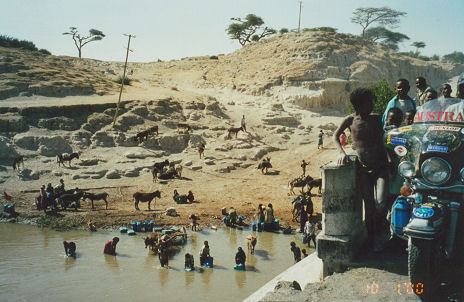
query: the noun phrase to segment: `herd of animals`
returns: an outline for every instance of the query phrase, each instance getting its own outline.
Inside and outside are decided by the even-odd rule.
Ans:
[[[41,201],[43,195],[39,195],[36,199],[37,208],[46,211],[49,206],[56,211],[58,202],[62,209],[71,208],[77,209],[80,205],[79,201],[89,199],[94,210],[94,201],[101,200],[105,202],[105,208],[108,209],[108,193],[104,192],[97,194],[83,191],[77,188],[72,190],[56,190],[56,187],[47,197],[45,201]],[[164,180],[176,178],[182,179],[182,165],[173,163],[166,160],[154,163],[151,170],[153,178],[153,182],[157,182],[159,179]],[[289,195],[291,194],[295,195],[294,188],[297,187],[301,188],[301,195],[310,194],[313,187],[318,187],[321,195],[322,178],[315,179],[308,175],[301,175],[289,181],[288,185],[290,189]],[[133,194],[135,210],[139,210],[138,206],[139,202],[147,202],[149,211],[151,208],[151,203],[154,198],[161,198],[161,192],[157,190],[153,192],[137,192]],[[134,138],[139,144],[146,140],[152,135],[159,135],[158,126],[156,125],[137,133]],[[74,158],[79,159],[79,153],[74,152],[70,154],[66,153],[56,155],[58,166],[64,166],[67,161],[69,168]],[[267,157],[262,160],[258,165],[257,169],[261,170],[262,174],[268,174],[268,169],[272,169],[271,158]],[[24,156],[17,156],[13,162],[13,170],[20,170],[20,166],[24,167]],[[236,138],[239,131],[244,131],[244,127],[231,127],[228,130],[227,138],[231,138],[234,134]],[[192,131],[192,126],[180,122],[177,126],[178,131],[188,132]],[[201,160],[206,146],[202,143],[197,148]],[[173,199],[176,200],[176,192],[178,199],[179,195],[175,189]],[[189,200],[193,198],[193,194],[189,190]],[[308,189],[305,194],[304,190],[307,185]]]

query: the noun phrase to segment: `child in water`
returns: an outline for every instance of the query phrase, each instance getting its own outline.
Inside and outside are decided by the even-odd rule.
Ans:
[[[75,243],[71,241],[72,242],[63,241],[64,251],[65,249],[66,256],[71,257],[76,257],[76,245]]]
[[[360,188],[362,197],[364,201],[365,215],[365,220],[368,236],[368,242],[369,246],[374,247],[374,240],[376,208],[385,213],[388,207],[386,203],[389,185],[388,182],[387,157],[386,152],[383,146],[383,131],[382,127],[381,116],[375,114],[371,114],[375,97],[370,90],[363,88],[358,88],[351,93],[350,100],[356,113],[346,117],[336,131],[333,136],[334,143],[340,153],[338,165],[346,165],[348,158],[343,148],[340,143],[339,136],[347,129],[349,129],[352,137],[353,144],[357,154],[357,160],[359,175],[359,183],[363,184]]]

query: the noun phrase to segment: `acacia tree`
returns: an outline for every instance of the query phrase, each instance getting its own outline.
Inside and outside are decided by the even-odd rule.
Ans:
[[[409,40],[409,37],[406,35],[398,32],[394,32],[387,29],[383,27],[371,27],[365,31],[365,38],[366,38],[374,42],[378,42],[391,48],[391,49],[398,50],[398,43],[402,42],[405,40]]]
[[[357,24],[361,25],[363,29],[361,37],[365,37],[365,32],[368,27],[373,23],[377,23],[383,26],[387,26],[396,27],[400,21],[399,17],[406,15],[407,13],[399,11],[387,7],[383,7],[377,8],[370,7],[366,8],[357,8],[353,13],[354,16],[351,18],[351,22]]]
[[[78,51],[79,58],[81,58],[82,47],[89,43],[90,42],[95,41],[102,40],[105,36],[102,32],[96,29],[90,29],[89,31],[89,35],[87,36],[81,36],[78,31],[76,27],[70,27],[70,28],[69,32],[66,32],[62,34],[65,35],[72,35],[72,38]]]
[[[414,52],[418,55],[419,54],[419,50],[420,48],[424,48],[426,46],[425,42],[419,41],[415,42],[414,42],[410,45],[416,48],[416,52]]]
[[[237,21],[229,25],[226,31],[230,38],[230,39],[237,40],[243,46],[247,43],[254,41],[258,41],[267,36],[275,34],[277,30],[267,27],[268,26],[263,27],[264,22],[261,17],[259,17],[253,14],[248,14],[245,19],[237,18],[231,18],[231,20]]]

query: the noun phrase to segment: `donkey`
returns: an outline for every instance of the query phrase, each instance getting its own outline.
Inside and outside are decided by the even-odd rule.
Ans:
[[[12,164],[14,170],[18,169],[18,171],[20,170],[20,166],[21,162],[24,170],[24,158],[23,156],[19,156],[15,158],[13,162],[13,166]]]
[[[309,185],[310,182],[314,180],[311,176],[308,175],[303,177],[302,176],[298,177],[295,178],[290,181],[289,181],[288,185],[290,189],[290,193],[288,194],[292,194],[295,195],[295,192],[293,190],[294,187],[301,187],[301,190],[303,194],[303,190],[306,185]]]
[[[270,162],[271,158],[270,157],[266,157],[268,158],[262,160],[262,162],[260,162],[257,168],[257,169],[261,169],[262,174],[267,174],[269,168],[272,168],[272,166]],[[265,169],[265,173],[264,171]]]
[[[80,190],[73,194],[63,194],[59,197],[57,199],[63,210],[66,210],[67,207],[74,207],[76,212],[79,205],[79,200],[83,197],[83,193],[84,194],[82,190]]]
[[[155,163],[152,169],[153,182],[155,182],[158,180],[157,173],[162,173],[164,168],[164,167],[169,165],[169,161],[168,159],[164,160],[166,161],[160,162]]]
[[[136,210],[140,210],[138,206],[139,202],[148,202],[148,210],[151,210],[150,205],[151,205],[151,201],[156,197],[161,198],[161,195],[159,190],[158,190],[151,193],[147,193],[137,192],[133,194],[133,197],[135,201],[135,208]]]
[[[150,135],[156,134],[156,137],[159,133],[158,132],[158,126],[156,125],[146,130],[140,132],[136,134],[136,135],[133,140],[138,141],[139,144],[143,142],[145,140],[147,140]]]
[[[75,152],[71,154],[66,153],[58,154],[57,157],[57,162],[59,163],[59,167],[62,163],[64,167],[65,166],[64,163],[66,160],[69,164],[69,167],[71,167],[71,163],[72,159],[76,158],[79,159],[79,154]]]
[[[236,139],[239,131],[244,131],[243,127],[239,127],[237,128],[232,127],[228,129],[228,133],[227,137],[230,138],[231,138],[231,135],[235,134],[235,137]]]
[[[84,202],[86,199],[90,199],[91,201],[91,203],[92,209],[96,209],[94,207],[94,200],[102,200],[104,201],[106,206],[106,211],[108,208],[108,203],[107,199],[109,195],[108,193],[104,192],[99,194],[95,194],[88,192],[84,192],[83,198]]]

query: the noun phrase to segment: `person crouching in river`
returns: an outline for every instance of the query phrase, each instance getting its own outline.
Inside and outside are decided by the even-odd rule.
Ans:
[[[189,269],[193,270],[194,268],[194,258],[192,254],[186,253],[185,256],[185,262],[184,267],[185,269]]]
[[[71,242],[63,241],[64,251],[65,249],[66,256],[71,257],[76,257],[76,244],[73,242]]]
[[[162,245],[159,249],[158,252],[159,259],[161,267],[164,267],[169,268],[168,263],[169,259],[166,247]]]
[[[119,241],[119,239],[118,237],[114,237],[113,239],[108,241],[105,245],[104,250],[104,254],[112,255],[116,255],[116,246]]]
[[[242,248],[240,247],[238,247],[238,250],[235,256],[235,261],[237,265],[243,265],[244,268],[245,266],[246,256]]]
[[[210,258],[210,250],[209,246],[208,241],[204,241],[204,245],[200,251],[200,265],[203,266],[204,266],[206,261],[209,256]]]

